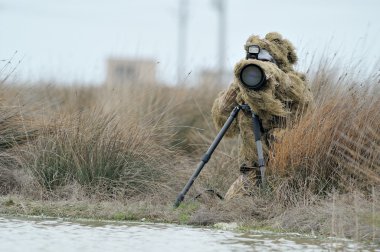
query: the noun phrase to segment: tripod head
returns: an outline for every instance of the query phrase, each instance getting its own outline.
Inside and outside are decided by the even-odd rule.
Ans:
[[[242,104],[238,106],[243,110],[243,111],[248,113],[252,113],[252,111],[248,104]]]

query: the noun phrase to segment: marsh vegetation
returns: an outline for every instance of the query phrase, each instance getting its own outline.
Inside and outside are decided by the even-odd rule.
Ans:
[[[333,236],[379,241],[380,235],[380,87],[380,75],[377,69],[364,75],[354,66],[341,66],[335,58],[320,62],[318,69],[311,69],[307,72],[315,102],[314,107],[294,125],[289,125],[286,132],[272,150],[268,170],[269,190],[259,191],[251,197],[224,202],[206,195],[199,200],[192,199],[209,188],[223,194],[239,174],[237,159],[237,147],[239,139],[224,139],[189,193],[184,204],[177,210],[172,209],[173,202],[217,132],[212,123],[210,112],[213,101],[223,87],[211,85],[180,86],[148,85],[143,83],[121,86],[61,86],[48,83],[25,86],[3,82],[0,86],[0,175],[1,213],[95,218],[136,220],[146,218],[155,221],[206,225],[218,222],[237,222],[246,227],[259,227],[268,229],[304,232]]]

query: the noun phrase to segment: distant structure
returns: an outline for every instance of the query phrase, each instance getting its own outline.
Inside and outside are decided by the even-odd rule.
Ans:
[[[223,82],[225,81],[224,77],[226,58],[226,49],[227,33],[226,29],[227,25],[226,26],[227,18],[227,9],[226,0],[214,0],[213,3],[216,10],[218,14],[218,26],[219,32],[218,30],[217,44],[218,42],[217,49],[217,54],[218,56],[217,61],[217,65],[219,73],[219,82]]]
[[[143,84],[156,84],[156,68],[157,64],[154,60],[146,59],[139,59],[117,58],[110,58],[107,62],[107,70],[106,85],[120,85]]]
[[[189,7],[189,0],[180,0],[179,3],[178,29],[178,40],[177,51],[178,49],[177,56],[177,84],[179,85],[184,84],[184,81],[186,77],[185,71],[186,72],[187,50],[187,37],[188,29]]]

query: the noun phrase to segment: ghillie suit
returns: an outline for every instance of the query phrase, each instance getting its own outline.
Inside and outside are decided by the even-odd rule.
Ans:
[[[221,92],[213,104],[212,113],[213,119],[215,124],[218,128],[222,127],[233,108],[240,104],[248,104],[252,110],[261,119],[262,127],[262,134],[263,146],[265,157],[268,157],[271,142],[275,139],[288,124],[304,113],[312,100],[312,96],[310,90],[307,85],[305,75],[294,70],[293,66],[297,61],[297,56],[294,48],[292,44],[278,33],[268,33],[263,40],[256,36],[249,37],[245,45],[245,49],[248,53],[248,46],[253,45],[257,45],[262,49],[266,50],[274,58],[275,63],[253,59],[246,59],[242,60],[235,65],[234,72],[235,77],[233,82],[226,91]],[[256,176],[258,168],[257,161],[257,154],[252,127],[251,115],[241,111],[227,132],[226,136],[230,136],[239,135],[241,139],[239,149],[239,161],[241,174],[238,178],[231,186],[224,198],[229,199],[237,195],[249,195],[256,189]],[[256,91],[248,88],[241,83],[240,74],[242,68],[249,64],[255,64],[263,69],[267,78],[265,86],[261,89]]]

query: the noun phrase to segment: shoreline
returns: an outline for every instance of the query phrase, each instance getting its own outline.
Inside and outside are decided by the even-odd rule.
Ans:
[[[338,234],[334,235],[330,234],[323,230],[307,232],[301,228],[286,228],[276,223],[277,219],[267,220],[259,220],[249,221],[245,219],[229,221],[221,221],[209,222],[195,221],[194,216],[205,206],[198,202],[187,202],[175,210],[170,204],[162,204],[160,205],[145,201],[130,201],[132,202],[110,201],[72,200],[36,200],[28,199],[19,195],[0,196],[0,216],[9,217],[41,219],[62,219],[67,221],[80,222],[103,222],[119,224],[128,223],[134,223],[139,224],[143,223],[183,225],[193,227],[202,227],[227,231],[248,233],[255,232],[267,232],[272,234],[293,235],[316,239],[346,239],[361,242],[369,242],[375,244],[380,244],[380,240],[376,237],[374,241],[370,239],[362,239],[356,240],[355,237],[345,237]]]
[[[213,230],[218,230],[236,233],[247,234],[262,235],[285,238],[299,238],[311,241],[316,241],[352,243],[372,246],[380,245],[380,243],[368,243],[368,241],[359,241],[342,237],[332,237],[313,234],[270,230],[257,227],[248,227],[235,222],[231,223],[216,223],[212,225],[199,225],[180,223],[164,222],[152,220],[147,220],[144,218],[140,220],[122,220],[112,219],[96,218],[80,217],[82,218],[74,217],[61,217],[45,215],[31,215],[15,214],[9,213],[5,215],[1,209],[0,213],[0,217],[10,219],[15,218],[25,220],[27,221],[32,220],[36,221],[53,220],[90,225],[94,225],[98,226],[99,224],[126,225],[138,226],[139,225],[157,225],[174,226],[190,228],[199,228]]]
[[[311,239],[332,239],[342,241],[354,241],[350,239],[337,237],[327,237],[320,235],[311,234],[307,233],[289,232],[277,230],[268,230],[270,229],[256,226],[246,226],[242,223],[232,222],[221,222],[207,225],[197,224],[199,225],[194,224],[184,223],[180,221],[176,221],[172,222],[161,219],[144,218],[140,219],[121,219],[116,216],[110,218],[83,216],[79,217],[70,215],[63,216],[45,215],[43,211],[38,215],[20,213],[9,206],[4,206],[6,202],[2,196],[0,199],[0,217],[7,218],[15,218],[29,220],[60,220],[64,221],[91,224],[99,223],[106,224],[137,224],[135,225],[144,224],[159,224],[168,225],[185,226],[193,228],[203,228],[220,230],[241,233],[250,233],[274,235],[293,236]],[[43,201],[28,201],[36,206],[41,206],[37,202],[42,204]],[[86,201],[77,201],[80,203],[84,203]],[[58,202],[54,202],[59,205],[62,201]],[[55,203],[51,201],[47,201],[50,203]],[[68,203],[68,205],[73,205],[72,203]],[[173,211],[177,211],[174,208]]]

